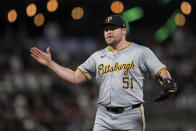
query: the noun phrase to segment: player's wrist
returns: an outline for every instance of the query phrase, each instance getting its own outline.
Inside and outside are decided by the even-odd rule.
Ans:
[[[53,63],[55,62],[51,59],[49,60],[48,61],[46,66],[49,68],[51,68]]]

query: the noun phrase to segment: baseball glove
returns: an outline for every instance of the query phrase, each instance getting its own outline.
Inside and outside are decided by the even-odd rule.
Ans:
[[[164,78],[160,76],[158,76],[158,78],[163,84],[162,83],[163,90],[160,95],[161,96],[159,96],[154,100],[157,102],[161,102],[167,100],[170,96],[174,95],[177,91],[177,86],[174,80],[173,79],[165,78]]]

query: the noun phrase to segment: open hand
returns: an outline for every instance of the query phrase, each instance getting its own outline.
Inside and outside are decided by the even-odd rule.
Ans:
[[[39,63],[45,66],[49,66],[47,65],[52,61],[50,52],[50,48],[49,46],[46,50],[46,52],[44,52],[41,50],[35,47],[34,47],[32,48],[31,48],[30,52],[32,57]]]

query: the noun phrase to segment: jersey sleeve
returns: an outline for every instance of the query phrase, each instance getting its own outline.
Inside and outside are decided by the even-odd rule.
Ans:
[[[95,54],[95,53],[91,55],[85,62],[80,65],[77,69],[78,70],[89,80],[91,79],[93,74],[95,73],[96,69]]]
[[[157,75],[160,74],[161,71],[167,68],[166,67],[166,66],[159,61],[159,60],[155,55],[149,48],[145,48],[142,55],[142,63],[141,67],[144,72],[150,73],[150,75],[156,79]]]

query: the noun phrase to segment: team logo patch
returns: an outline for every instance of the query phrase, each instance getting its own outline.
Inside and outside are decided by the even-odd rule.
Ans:
[[[110,20],[112,20],[112,17],[108,17],[107,22],[109,23]]]

